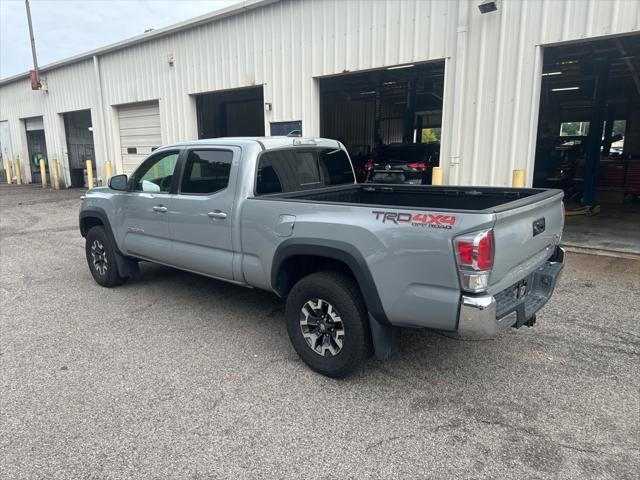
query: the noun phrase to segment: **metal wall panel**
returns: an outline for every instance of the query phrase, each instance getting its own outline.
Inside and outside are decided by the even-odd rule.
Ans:
[[[9,121],[13,153],[20,161],[24,180],[31,181],[31,174],[29,166],[25,124],[24,119],[39,116],[43,117],[46,144],[50,169],[52,159],[57,159],[60,163],[61,180],[70,186],[70,176],[68,166],[67,149],[65,137],[64,123],[61,113],[84,109],[91,109],[93,115],[98,107],[96,99],[94,74],[91,60],[89,59],[46,72],[43,76],[46,80],[48,91],[32,91],[28,77],[6,84],[0,85],[0,119]],[[103,162],[104,158],[97,161]]]
[[[5,159],[12,160],[13,158],[13,152],[10,133],[9,125],[8,121],[0,121],[0,160],[2,163],[0,167],[3,171],[5,168]],[[11,177],[11,166],[10,164],[8,172],[5,172],[5,179]]]
[[[269,123],[301,118],[306,135],[320,134],[318,77],[407,63],[446,59],[441,164],[449,183],[508,185],[513,168],[527,168],[529,183],[532,173],[543,45],[640,30],[640,2],[633,0],[502,0],[497,12],[480,15],[476,1],[418,0],[286,0],[254,4],[241,4],[242,10],[212,21],[99,53],[94,62],[91,57],[44,72],[50,92],[32,92],[27,77],[0,85],[0,120],[10,120],[14,152],[25,159],[26,147],[20,119],[43,115],[49,156],[65,157],[64,129],[59,118],[61,112],[91,108],[99,175],[107,157],[120,166],[117,115],[117,105],[158,100],[162,143],[198,138],[194,93],[264,84],[264,100],[274,107],[265,116],[265,131],[269,132]]]

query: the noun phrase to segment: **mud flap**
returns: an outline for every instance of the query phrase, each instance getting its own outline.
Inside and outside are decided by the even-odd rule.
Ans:
[[[115,254],[118,273],[121,277],[135,277],[139,276],[139,268],[138,261],[129,258],[122,255],[116,251]]]
[[[375,357],[379,360],[382,360],[388,357],[392,351],[394,333],[394,329],[392,326],[381,323],[377,320],[369,313],[368,315],[369,319],[369,324]]]

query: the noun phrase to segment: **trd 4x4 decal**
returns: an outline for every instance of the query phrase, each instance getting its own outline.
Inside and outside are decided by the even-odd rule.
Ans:
[[[383,223],[390,223],[398,224],[405,223],[413,226],[446,229],[450,229],[456,224],[456,217],[451,215],[445,215],[425,213],[420,213],[414,214],[403,212],[381,211],[371,211],[377,217],[375,218]]]

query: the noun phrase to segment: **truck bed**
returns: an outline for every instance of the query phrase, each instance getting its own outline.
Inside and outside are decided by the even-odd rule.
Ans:
[[[441,211],[449,211],[453,210],[499,212],[525,205],[530,202],[539,200],[556,195],[558,191],[554,190],[525,188],[503,188],[413,185],[359,184],[298,192],[267,195],[263,198],[335,203],[344,204],[376,206],[392,206],[413,209],[435,209]],[[536,196],[534,201],[531,197]]]

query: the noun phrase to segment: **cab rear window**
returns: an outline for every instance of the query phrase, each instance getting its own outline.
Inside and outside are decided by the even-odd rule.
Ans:
[[[353,184],[355,181],[351,164],[347,155],[342,149],[307,149],[293,148],[264,152],[259,159],[256,187],[256,195],[293,192],[326,187],[347,184]]]

